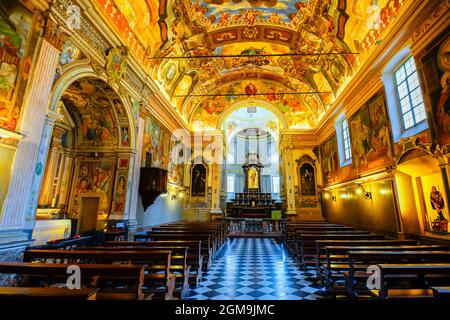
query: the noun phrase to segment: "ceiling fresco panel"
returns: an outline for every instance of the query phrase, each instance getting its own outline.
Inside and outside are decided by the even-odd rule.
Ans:
[[[252,83],[262,101],[268,101],[281,110],[291,128],[314,128],[367,58],[378,41],[385,35],[393,21],[397,19],[406,0],[363,0],[359,1],[333,0],[147,0],[140,1],[119,0],[95,0],[99,11],[115,29],[132,52],[172,100],[173,107],[186,119],[208,118],[208,123],[214,128],[211,111],[219,118],[221,113],[237,101],[249,98],[243,94]]]

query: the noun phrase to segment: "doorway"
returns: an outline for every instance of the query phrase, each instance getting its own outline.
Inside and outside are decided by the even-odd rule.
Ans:
[[[92,231],[97,229],[98,212],[99,210],[101,197],[97,196],[81,196],[80,214],[77,233],[80,234],[86,232]]]

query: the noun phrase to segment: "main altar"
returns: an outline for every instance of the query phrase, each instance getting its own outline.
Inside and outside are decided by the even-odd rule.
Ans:
[[[276,209],[274,201],[271,196],[271,193],[261,193],[261,173],[264,166],[260,161],[258,154],[251,153],[246,156],[246,160],[242,167],[244,175],[244,191],[235,193],[235,197],[227,205],[227,216],[234,218],[271,218],[272,210]]]

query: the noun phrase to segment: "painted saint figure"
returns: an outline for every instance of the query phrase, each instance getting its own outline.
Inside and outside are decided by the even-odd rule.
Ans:
[[[441,194],[437,189],[436,186],[432,186],[430,196],[430,200],[432,208],[437,211],[439,221],[440,220],[446,220],[443,214],[443,210],[445,205],[444,200]]]
[[[206,170],[205,166],[201,164],[197,164],[193,169],[192,174],[192,196],[205,196],[206,190]],[[177,168],[178,170],[178,166],[176,166]]]
[[[256,169],[254,168],[250,168],[248,174],[248,185],[249,189],[258,189],[258,173]]]

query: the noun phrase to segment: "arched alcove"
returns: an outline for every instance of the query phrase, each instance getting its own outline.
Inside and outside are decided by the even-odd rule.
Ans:
[[[414,148],[407,151],[399,157],[395,173],[395,179],[398,192],[398,196],[404,232],[409,233],[429,232],[433,231],[433,223],[439,216],[436,209],[432,206],[431,193],[434,187],[440,196],[445,198],[445,187],[437,159],[422,149]],[[444,217],[448,220],[450,215],[445,205],[442,211]]]
[[[37,219],[60,218],[70,218],[73,222],[72,233],[88,231],[92,229],[100,230],[108,226],[111,220],[126,220],[127,202],[130,188],[128,187],[134,142],[135,129],[126,100],[120,97],[114,88],[98,77],[80,76],[83,72],[64,76],[55,83],[50,110],[59,114],[61,118],[55,122],[48,153],[44,178],[39,199]]]

